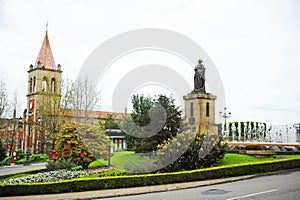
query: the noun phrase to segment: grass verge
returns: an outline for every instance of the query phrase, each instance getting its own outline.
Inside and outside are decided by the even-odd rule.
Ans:
[[[221,161],[219,165],[217,166],[225,166],[237,164],[248,164],[256,162],[256,163],[261,162],[272,161],[284,158],[300,158],[300,155],[282,155],[270,156],[266,156],[260,157],[247,155],[241,154],[227,153]]]

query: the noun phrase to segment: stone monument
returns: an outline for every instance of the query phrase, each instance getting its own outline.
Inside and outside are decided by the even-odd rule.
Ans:
[[[217,97],[214,95],[206,92],[205,85],[205,68],[202,63],[203,61],[199,59],[198,64],[195,68],[194,81],[194,90],[183,97],[185,101],[185,117],[184,121],[187,127],[191,129],[191,131],[195,132],[199,132],[203,133],[209,130],[217,133],[217,126],[215,126],[215,101]]]

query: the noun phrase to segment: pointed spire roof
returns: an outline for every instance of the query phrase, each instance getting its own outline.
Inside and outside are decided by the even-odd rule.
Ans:
[[[56,70],[56,68],[53,56],[50,45],[48,37],[48,31],[46,31],[46,34],[44,39],[38,56],[35,64],[34,68],[42,68]]]

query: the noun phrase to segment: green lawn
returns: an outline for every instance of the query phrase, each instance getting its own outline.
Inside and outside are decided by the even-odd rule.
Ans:
[[[127,162],[134,161],[141,159],[141,156],[136,154],[132,151],[126,151],[122,152],[116,152],[114,156],[111,159],[111,165],[120,170],[124,170],[124,166]]]
[[[124,170],[124,166],[127,162],[134,161],[140,159],[140,156],[136,154],[132,151],[126,151],[122,152],[116,152],[115,151],[114,156],[111,157],[111,165],[115,168],[119,170]],[[108,165],[108,161],[103,159],[100,159],[93,162],[89,165],[89,168],[93,167],[106,166]]]
[[[228,153],[227,155],[226,153],[223,159],[219,165],[220,166],[225,166],[230,165],[247,163],[260,162],[270,161],[275,160],[280,158],[274,158],[274,156],[264,157],[260,157],[260,158],[253,156],[241,154],[234,154]],[[282,155],[282,157],[287,158],[300,158],[300,155]]]
[[[274,156],[264,157],[257,157],[248,155],[240,154],[235,154],[229,153],[225,155],[223,159],[218,166],[226,166],[230,165],[247,163],[262,162],[275,160],[280,158],[274,158]],[[116,169],[120,171],[124,171],[124,165],[128,162],[137,160],[141,159],[141,156],[136,154],[132,151],[125,151],[123,152],[116,152],[112,158],[111,156],[111,165]],[[93,167],[106,166],[108,164],[106,160],[101,159],[93,162],[89,165],[89,167]],[[300,158],[300,155],[282,155],[282,157],[287,158]]]

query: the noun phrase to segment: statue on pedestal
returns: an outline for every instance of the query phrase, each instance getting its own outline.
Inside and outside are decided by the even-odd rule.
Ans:
[[[198,64],[195,68],[194,83],[194,89],[192,93],[204,93],[204,94],[206,93],[205,88],[205,69],[203,64],[201,63],[204,62],[200,59],[198,62]]]

